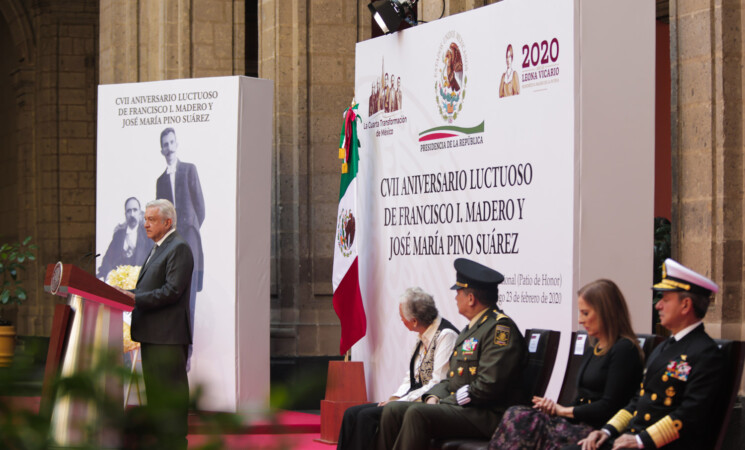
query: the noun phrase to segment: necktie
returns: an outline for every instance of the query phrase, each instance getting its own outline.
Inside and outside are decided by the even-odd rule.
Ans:
[[[673,336],[671,336],[671,337],[664,341],[661,348],[661,353],[665,351],[669,346],[674,344],[676,341],[675,337]]]
[[[148,256],[148,257],[143,265],[143,269],[147,265],[149,261],[154,254],[159,245],[155,244],[151,250],[151,251]]]

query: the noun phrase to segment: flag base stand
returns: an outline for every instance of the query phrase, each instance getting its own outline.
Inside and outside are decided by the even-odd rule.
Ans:
[[[344,412],[349,407],[367,403],[366,387],[363,362],[331,361],[329,363],[325,399],[321,401],[321,438],[314,441],[330,444],[337,443]]]

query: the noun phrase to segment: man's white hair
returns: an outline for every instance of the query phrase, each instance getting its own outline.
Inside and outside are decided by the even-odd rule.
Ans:
[[[146,209],[153,207],[158,209],[161,217],[164,221],[167,219],[171,219],[172,224],[170,229],[176,230],[177,221],[177,217],[175,207],[169,200],[165,199],[157,199],[151,201],[146,204]]]

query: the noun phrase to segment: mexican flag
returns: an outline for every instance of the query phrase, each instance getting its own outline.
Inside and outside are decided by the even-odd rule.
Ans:
[[[357,116],[356,112],[358,105],[356,104],[344,111],[344,124],[340,138],[339,158],[343,159],[336,227],[332,281],[333,287],[333,305],[341,324],[340,354],[345,354],[366,332],[366,319],[360,290],[358,272],[358,258],[356,232],[357,212],[357,175],[359,159],[358,151],[359,145],[356,127]]]

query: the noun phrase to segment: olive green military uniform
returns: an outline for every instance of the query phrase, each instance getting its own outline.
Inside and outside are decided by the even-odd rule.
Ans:
[[[512,319],[495,309],[490,309],[469,329],[463,330],[458,337],[450,361],[448,377],[435,386],[422,397],[423,402],[431,395],[440,398],[440,404],[435,405],[407,402],[392,402],[384,407],[379,434],[379,448],[392,448],[409,450],[428,449],[431,438],[462,437],[489,438],[498,424],[504,411],[510,406],[526,401],[519,384],[527,355],[527,348],[523,337]],[[456,397],[456,391],[464,386],[468,386],[469,403],[459,407]]]

